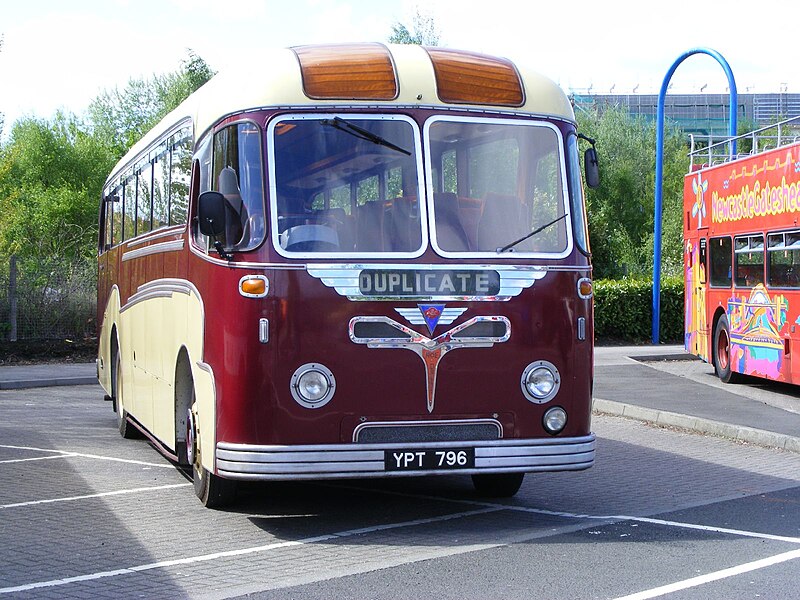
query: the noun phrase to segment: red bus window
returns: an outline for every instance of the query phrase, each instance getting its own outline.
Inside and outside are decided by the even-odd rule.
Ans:
[[[772,287],[800,287],[800,231],[768,234],[768,284]]]
[[[710,285],[716,287],[730,287],[732,276],[732,243],[730,237],[722,237],[718,238],[713,238],[709,241],[710,251]]]
[[[734,250],[736,275],[735,282],[737,286],[751,287],[764,282],[764,241],[762,235],[753,235],[734,238]]]

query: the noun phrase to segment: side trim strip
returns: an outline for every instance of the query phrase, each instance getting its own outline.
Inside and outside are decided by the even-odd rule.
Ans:
[[[162,229],[158,229],[151,233],[143,235],[142,237],[132,239],[125,244],[126,248],[127,249],[165,237],[173,235],[178,235],[184,232],[187,226],[185,225],[177,225]]]
[[[154,244],[123,253],[122,258],[122,262],[131,260],[145,256],[165,252],[181,251],[184,246],[185,240],[181,239],[178,240]]]

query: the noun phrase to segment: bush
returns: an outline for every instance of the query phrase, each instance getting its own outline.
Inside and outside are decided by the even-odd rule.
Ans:
[[[652,281],[644,279],[622,279],[620,280],[598,280],[594,282],[594,293],[595,307],[594,311],[595,335],[596,340],[603,342],[623,341],[641,343],[650,341],[652,333]],[[660,343],[680,343],[684,338],[684,283],[681,277],[662,278],[661,288]]]

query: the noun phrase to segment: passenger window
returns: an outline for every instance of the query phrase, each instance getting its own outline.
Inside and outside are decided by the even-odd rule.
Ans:
[[[185,224],[187,220],[192,158],[191,153],[191,129],[187,127],[171,138],[170,187],[170,225],[176,225]]]
[[[152,227],[154,230],[169,224],[169,183],[170,173],[169,154],[167,146],[163,145],[157,149],[153,165],[153,223]]]
[[[709,239],[710,271],[710,285],[713,287],[730,287],[732,282],[732,245],[730,237],[721,237]]]
[[[136,232],[137,236],[151,231],[152,219],[152,198],[151,194],[152,184],[152,167],[151,162],[147,161],[139,164],[139,171],[136,178],[137,193]]]
[[[768,235],[768,282],[771,287],[786,287],[791,288],[800,287],[800,232],[796,231]]]
[[[112,219],[113,241],[114,244],[120,244],[123,240],[123,218],[124,220],[123,210],[124,190],[123,186],[118,186],[114,192],[116,199],[112,204],[113,215]]]
[[[137,200],[136,177],[130,171],[126,179],[124,189],[124,239],[130,239],[136,235],[136,212]]]
[[[752,287],[764,281],[764,243],[763,236],[759,235],[738,237],[734,239],[734,247],[735,265],[736,273],[735,282],[737,286]]]
[[[262,170],[261,139],[259,127],[252,123],[239,123],[225,128],[215,134],[213,146],[213,168],[212,189],[220,191],[225,197],[228,215],[226,233],[221,241],[225,247],[246,250],[254,248],[263,240],[265,232],[263,182]]]

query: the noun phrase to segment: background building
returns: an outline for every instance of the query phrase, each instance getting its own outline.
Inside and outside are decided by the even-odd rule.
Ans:
[[[665,117],[675,123],[687,133],[702,138],[718,140],[727,137],[729,124],[729,94],[674,94],[668,93],[665,99]],[[737,102],[738,120],[756,128],[768,125],[784,119],[800,116],[800,93],[765,93],[761,94],[739,93]],[[575,91],[570,95],[573,99],[576,111],[598,109],[602,111],[605,107],[618,106],[626,108],[631,114],[640,115],[655,120],[657,111],[658,94],[588,94]]]

